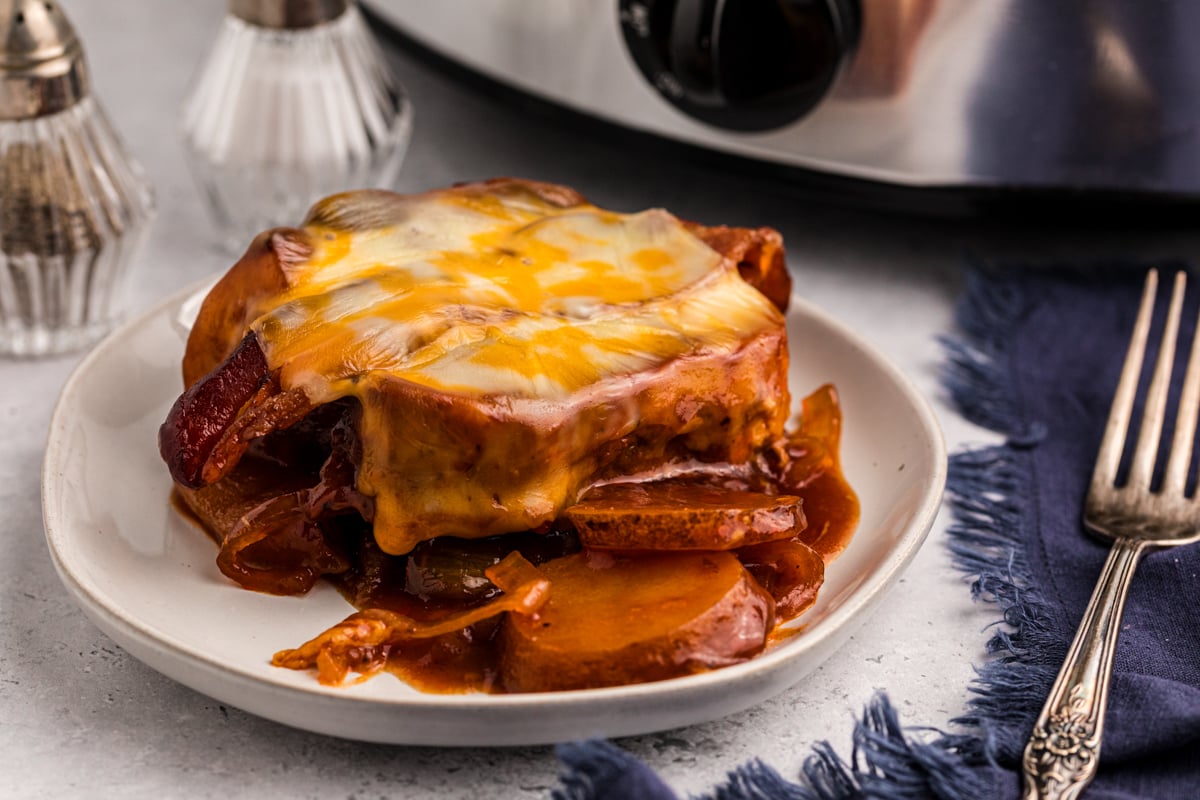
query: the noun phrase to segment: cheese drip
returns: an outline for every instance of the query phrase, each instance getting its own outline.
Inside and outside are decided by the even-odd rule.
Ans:
[[[729,357],[760,333],[782,329],[779,310],[740,278],[735,269],[664,210],[621,215],[584,204],[563,209],[524,194],[492,196],[448,191],[392,199],[387,224],[356,230],[308,226],[314,252],[308,260],[287,266],[290,287],[252,324],[272,368],[278,368],[284,389],[300,389],[317,404],[352,395],[361,401],[364,451],[358,479],[360,490],[376,498],[375,535],[385,552],[404,553],[420,540],[438,535],[480,536],[531,528],[552,519],[585,488],[600,467],[593,449],[633,433],[646,421],[637,383],[693,359]]]

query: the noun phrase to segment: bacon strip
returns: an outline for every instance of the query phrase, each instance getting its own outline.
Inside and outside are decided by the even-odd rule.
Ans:
[[[276,429],[286,427],[304,417],[314,407],[304,394],[297,391],[284,392],[271,372],[255,336],[249,333],[225,362],[185,391],[177,400],[159,431],[159,450],[174,479],[185,487],[196,488],[211,484],[227,474],[244,452],[250,441]]]
[[[782,311],[786,311],[790,300],[791,278],[786,266],[782,237],[778,232],[770,228],[749,229],[725,226],[706,227],[693,222],[683,221],[684,225],[695,235],[724,257],[733,261],[737,266],[742,278],[757,289]]]

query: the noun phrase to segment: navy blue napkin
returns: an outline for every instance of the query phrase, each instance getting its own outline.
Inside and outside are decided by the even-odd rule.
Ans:
[[[947,501],[955,517],[948,538],[957,564],[971,577],[974,597],[995,603],[1002,615],[987,644],[993,658],[980,667],[969,708],[941,734],[906,731],[886,696],[871,697],[855,729],[853,753],[845,760],[826,743],[814,749],[793,781],[759,761],[735,767],[709,796],[718,800],[840,800],[844,798],[1018,798],[1021,790],[1020,761],[1024,745],[1060,665],[1107,554],[1107,545],[1087,535],[1081,525],[1082,502],[1137,308],[1145,269],[1131,265],[1095,265],[1084,268],[971,268],[958,310],[959,333],[948,342],[947,390],[965,417],[1005,436],[1003,445],[957,453],[951,459]],[[1085,794],[1087,800],[1200,797],[1200,544],[1147,555],[1139,568],[1123,619],[1097,777]],[[560,746],[563,774],[557,800],[662,799],[677,798],[652,770],[611,743],[594,741]],[[1191,337],[1200,303],[1200,279],[1194,279],[1180,337]]]

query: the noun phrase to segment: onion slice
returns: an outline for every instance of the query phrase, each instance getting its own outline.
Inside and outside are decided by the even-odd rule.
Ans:
[[[433,622],[423,622],[387,609],[373,608],[357,612],[297,648],[281,650],[272,657],[272,665],[297,670],[316,668],[318,681],[324,685],[340,685],[351,671],[358,672],[364,680],[384,668],[391,650],[407,641],[431,638],[460,630],[505,612],[532,615],[548,600],[550,583],[540,571],[517,552],[513,552],[485,573],[504,593],[483,605],[462,611]]]

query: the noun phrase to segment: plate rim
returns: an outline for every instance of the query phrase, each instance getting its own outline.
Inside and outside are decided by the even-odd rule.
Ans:
[[[545,709],[548,703],[586,708],[688,697],[727,682],[767,677],[787,668],[787,662],[800,653],[785,645],[736,665],[668,680],[595,689],[517,694],[437,694],[418,692],[391,697],[366,697],[347,693],[343,687],[326,687],[313,680],[308,686],[274,682],[247,667],[226,662],[172,638],[130,616],[105,590],[82,579],[67,546],[66,520],[60,519],[53,501],[59,492],[54,479],[69,421],[64,420],[67,406],[79,392],[78,386],[103,359],[144,326],[165,315],[173,326],[171,315],[214,280],[209,277],[171,295],[116,328],[80,360],[66,380],[53,407],[45,447],[41,477],[41,501],[44,533],[54,568],[80,607],[102,632],[114,639],[125,637],[149,652],[168,650],[189,669],[307,701],[329,702],[373,709],[429,711],[458,715]],[[794,639],[810,651],[840,636],[848,636],[919,552],[941,507],[948,465],[944,436],[931,405],[905,373],[857,333],[813,303],[793,294],[787,314],[799,312],[835,333],[885,374],[907,401],[920,427],[920,441],[929,448],[933,470],[923,485],[920,502],[894,546],[885,554],[874,580],[859,587],[822,619],[818,628]],[[180,683],[217,698],[212,692],[150,663],[151,668]],[[234,701],[229,702],[252,713],[301,727]],[[497,744],[527,744],[561,740],[533,738]],[[402,743],[410,740],[402,737],[386,740]],[[315,726],[310,731],[329,732]],[[661,730],[661,726],[637,730]]]

